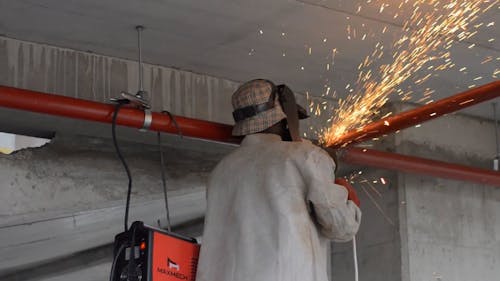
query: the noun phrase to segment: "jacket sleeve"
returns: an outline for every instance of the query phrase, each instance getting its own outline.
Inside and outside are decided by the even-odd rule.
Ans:
[[[307,156],[304,165],[302,165],[302,170],[306,185],[306,200],[310,207],[311,214],[315,219],[321,234],[330,239],[339,242],[350,241],[358,231],[361,219],[361,211],[353,202],[347,199],[348,192],[345,188],[334,183],[334,174],[335,164],[332,158],[322,149],[315,147]]]

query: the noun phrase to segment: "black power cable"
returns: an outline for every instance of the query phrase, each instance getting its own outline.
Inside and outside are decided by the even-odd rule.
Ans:
[[[132,229],[132,235],[130,239],[130,257],[128,265],[128,268],[127,281],[138,281],[137,268],[137,266],[135,260],[136,259],[135,252],[136,247],[135,245],[136,231],[137,227],[137,223],[133,223],[131,227]]]
[[[122,106],[130,102],[127,100],[118,100],[113,114],[112,123],[112,133],[113,143],[117,154],[126,171],[128,179],[128,186],[126,204],[125,214],[124,221],[124,231],[128,231],[128,220],[129,212],[130,200],[132,185],[132,179],[130,171],[128,166],[122,154],[117,142],[116,135],[116,120],[119,112]]]
[[[169,209],[168,200],[167,189],[166,182],[166,178],[164,168],[165,167],[163,154],[161,142],[161,136],[160,132],[157,132],[158,150],[159,150],[161,167],[161,174],[164,196],[166,210],[167,220],[167,229],[170,233],[171,229],[171,225]]]
[[[115,100],[117,103],[114,110],[112,120],[112,133],[113,143],[117,154],[126,172],[128,179],[128,186],[125,212],[124,225],[125,232],[129,231],[128,226],[128,221],[132,183],[132,179],[130,170],[119,148],[116,136],[116,122],[119,111],[122,107],[131,102],[126,99]],[[139,280],[136,269],[135,256],[135,238],[137,225],[134,223],[131,227],[132,234],[130,238],[130,259],[127,268],[127,280],[131,281],[135,281]],[[161,135],[159,131],[157,134],[158,142],[158,148],[160,153],[161,169],[161,173],[164,193],[167,216],[167,225],[168,231],[171,231],[171,226],[169,210],[165,171],[164,170],[164,160],[161,142]],[[125,247],[123,243],[119,249],[117,254],[114,258],[110,276],[110,280],[113,280],[115,275],[116,262],[119,256]],[[182,137],[182,133],[175,119],[169,111],[163,111],[162,113],[168,114],[171,120],[172,120],[178,131],[180,136]]]
[[[119,112],[122,107],[131,101],[124,99],[120,99],[122,100],[117,100],[117,104],[116,104],[112,119],[112,133],[113,143],[117,154],[119,158],[125,169],[128,179],[128,186],[126,204],[124,220],[124,225],[125,233],[128,229],[128,221],[130,202],[131,193],[132,185],[132,179],[130,170],[122,154],[117,142],[116,133],[116,123],[117,117]],[[135,258],[135,235],[137,226],[134,223],[132,226],[132,235],[130,238],[130,258],[128,266],[128,273],[127,280],[134,281],[138,280],[136,269]],[[114,278],[114,268],[112,268],[112,276],[109,278]],[[119,254],[115,258],[114,262],[118,258]]]
[[[164,168],[165,167],[163,154],[161,142],[161,134],[158,130],[157,135],[158,149],[160,154],[161,170],[162,183],[163,187],[165,204],[166,209],[167,221],[167,229],[170,233],[171,229],[171,226],[170,215],[169,211],[168,198],[166,182],[166,178]],[[160,113],[164,114],[168,114],[169,117],[174,124],[177,129],[178,132],[182,139],[182,132],[179,127],[178,124],[172,114],[168,111],[163,111]]]
[[[126,245],[125,244],[121,244],[113,260],[111,269],[110,278],[109,280],[112,281],[114,281],[115,277],[116,265],[118,258],[121,254],[123,250],[124,250]]]

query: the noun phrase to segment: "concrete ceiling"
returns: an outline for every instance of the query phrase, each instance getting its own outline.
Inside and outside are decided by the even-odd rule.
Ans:
[[[346,95],[345,85],[355,82],[358,64],[373,51],[376,42],[382,42],[388,49],[401,34],[402,20],[408,16],[408,11],[396,11],[401,15],[395,19],[396,5],[401,1],[384,1],[391,4],[383,13],[379,13],[380,1],[350,0],[283,0],[277,1],[207,0],[203,1],[183,0],[148,1],[128,0],[114,1],[92,0],[83,1],[73,0],[0,0],[0,34],[13,38],[43,43],[124,58],[135,59],[137,51],[135,25],[141,24],[146,27],[143,36],[143,55],[146,62],[242,81],[257,77],[265,77],[291,85],[295,91],[306,92],[320,96],[325,90],[325,84],[333,87],[340,98]],[[471,84],[480,85],[496,80],[491,74],[499,67],[500,37],[498,28],[484,24],[476,36],[465,42],[457,42],[451,50],[456,67],[432,78],[427,82],[412,89],[421,94],[428,87],[436,90],[435,100],[466,90]],[[483,104],[463,111],[469,114],[491,119],[492,110],[490,104]],[[498,8],[493,8],[478,19],[477,23],[483,22],[488,23],[498,19]],[[326,70],[326,64],[332,61],[331,54],[334,47],[337,51],[334,69]],[[347,26],[357,30],[357,37],[348,39]],[[486,57],[492,57],[493,61],[482,64]],[[464,66],[468,67],[466,73],[458,71]],[[357,14],[357,8],[361,3],[364,8]],[[365,40],[361,40],[363,32],[369,34]],[[387,25],[386,34],[381,32]],[[468,48],[474,42],[476,47]]]

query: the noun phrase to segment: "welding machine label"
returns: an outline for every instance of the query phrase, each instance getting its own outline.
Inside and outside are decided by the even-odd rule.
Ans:
[[[152,266],[152,281],[177,281],[181,280],[194,281],[196,276],[196,272],[200,246],[197,244],[190,242],[158,232],[154,232],[153,237],[154,244],[152,256],[153,263]]]

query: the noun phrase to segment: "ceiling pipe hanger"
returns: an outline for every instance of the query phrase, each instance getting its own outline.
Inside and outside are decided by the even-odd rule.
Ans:
[[[142,109],[147,110],[151,108],[150,102],[148,98],[148,93],[144,90],[143,75],[142,49],[142,33],[145,28],[141,24],[135,27],[137,33],[138,55],[138,79],[139,89],[135,95],[124,91],[120,92],[120,97],[116,98],[111,98],[110,101],[114,102],[118,102],[122,100],[127,100],[133,105],[137,107]]]

